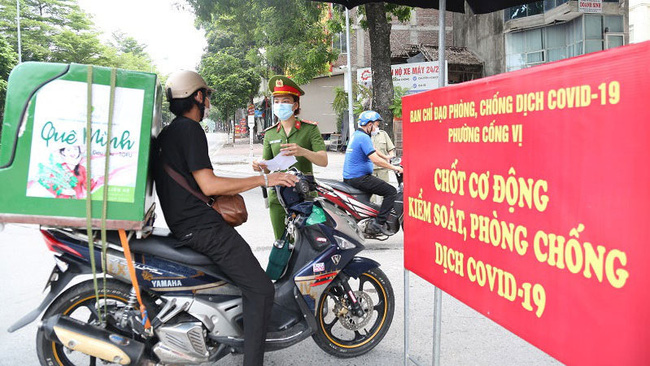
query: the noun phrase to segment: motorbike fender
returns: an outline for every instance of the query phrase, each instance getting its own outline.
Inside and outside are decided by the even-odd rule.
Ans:
[[[352,277],[357,278],[361,276],[365,272],[371,269],[377,268],[381,265],[379,263],[371,259],[363,257],[354,257],[346,266],[343,270],[343,272]]]
[[[50,291],[43,300],[39,306],[24,316],[15,323],[9,327],[7,331],[11,333],[33,322],[57,297],[61,293],[67,288],[71,281],[81,274],[91,273],[87,270],[84,270],[72,263],[68,263],[69,265],[67,270],[63,271],[57,263],[54,268],[46,286],[50,286]]]

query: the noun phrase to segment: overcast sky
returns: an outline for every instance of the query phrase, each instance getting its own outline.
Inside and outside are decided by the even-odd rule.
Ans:
[[[103,39],[109,39],[112,32],[119,30],[136,39],[141,43],[147,45],[146,51],[150,54],[159,71],[163,74],[168,74],[179,69],[188,69],[193,70],[197,67],[206,44],[204,33],[194,28],[194,15],[188,10],[178,10],[176,4],[186,5],[183,0],[78,0],[79,6],[92,16],[97,28],[105,33]]]

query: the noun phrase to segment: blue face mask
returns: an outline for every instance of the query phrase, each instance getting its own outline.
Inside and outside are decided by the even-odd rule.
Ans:
[[[294,113],[292,109],[293,105],[292,103],[277,103],[273,105],[273,111],[274,115],[278,117],[281,121],[288,120]]]

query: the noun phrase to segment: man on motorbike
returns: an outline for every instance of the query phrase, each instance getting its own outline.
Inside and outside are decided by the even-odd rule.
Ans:
[[[391,234],[385,224],[393,207],[397,193],[396,189],[388,183],[372,175],[373,171],[373,163],[380,167],[396,171],[402,173],[402,167],[392,165],[378,155],[373,146],[371,138],[372,131],[377,128],[374,122],[382,119],[376,111],[363,111],[359,117],[358,123],[359,127],[353,134],[347,147],[343,171],[344,182],[351,186],[363,191],[383,197],[382,204],[378,215],[368,228],[376,233],[380,232],[386,235]]]
[[[155,169],[156,189],[166,221],[173,234],[179,239],[181,244],[210,257],[219,268],[241,289],[243,301],[244,331],[244,365],[262,365],[266,332],[274,297],[274,287],[252,252],[250,247],[234,228],[225,222],[221,215],[178,184],[164,169],[164,163],[182,175],[190,186],[208,196],[235,194],[261,186],[295,186],[295,177],[284,172],[245,178],[227,178],[215,176],[209,156],[206,135],[199,122],[208,114],[212,90],[198,73],[191,71],[179,71],[169,76],[166,85],[166,92],[171,112],[177,117],[157,136],[156,145],[158,156]]]

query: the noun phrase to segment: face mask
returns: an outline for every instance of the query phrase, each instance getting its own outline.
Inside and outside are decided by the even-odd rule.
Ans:
[[[379,128],[375,127],[371,132],[371,136],[376,136],[378,134],[379,130]]]
[[[273,111],[274,115],[278,117],[281,121],[288,120],[294,113],[292,108],[294,104],[288,103],[278,103],[273,105]]]

